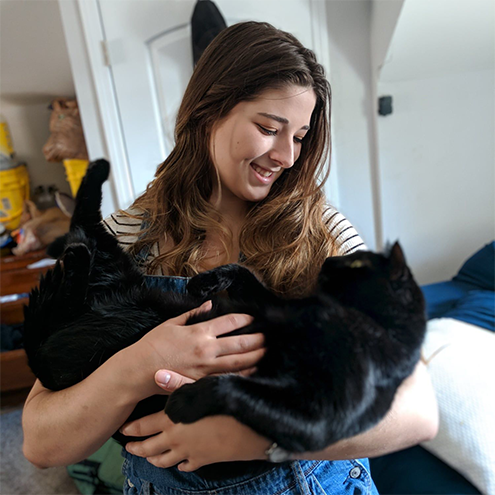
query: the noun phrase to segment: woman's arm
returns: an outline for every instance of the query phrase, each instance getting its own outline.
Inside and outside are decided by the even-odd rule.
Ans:
[[[130,414],[139,400],[141,391],[137,389],[139,380],[129,364],[134,361],[133,356],[129,356],[130,350],[124,350],[112,357],[83,381],[67,389],[55,392],[46,389],[37,380],[24,405],[22,421],[24,435],[23,452],[26,458],[36,466],[42,468],[69,464],[80,461],[95,451],[117,430]]]
[[[151,395],[165,393],[153,380],[156,370],[166,365],[175,371],[194,379],[213,373],[228,371],[237,371],[252,368],[264,353],[263,345],[264,339],[262,334],[234,336],[217,339],[217,336],[249,324],[253,318],[246,315],[226,315],[209,321],[188,326],[184,326],[192,311],[176,318],[168,320],[151,331],[135,344],[126,348],[113,356],[83,381],[67,389],[55,392],[46,389],[37,381],[24,405],[23,418],[24,441],[23,452],[27,459],[38,467],[46,467],[69,464],[83,459],[96,450],[122,425],[139,401]]]
[[[122,431],[128,435],[158,435],[145,441],[127,444],[126,448],[133,454],[148,458],[151,463],[159,467],[169,467],[181,462],[179,469],[186,471],[193,471],[204,465],[219,462],[242,460],[266,459],[265,452],[271,442],[231,417],[225,416],[211,416],[189,425],[171,423],[167,416],[161,414],[146,417],[128,424]],[[402,385],[399,389],[390,411],[378,425],[363,434],[335,443],[323,451],[297,455],[298,459],[322,460],[335,460],[376,456],[403,449],[434,437],[438,428],[438,416],[436,402],[432,386],[424,365],[419,364],[413,374]],[[173,372],[168,387],[169,392],[173,391],[173,385],[179,381]]]
[[[431,439],[437,435],[439,419],[436,399],[429,375],[424,364],[420,362],[411,376],[403,382],[396,395],[391,408],[383,420],[377,425],[368,431],[354,437],[340,441],[322,451],[314,453],[307,453],[297,458],[316,460],[320,459],[337,460],[350,459],[362,457],[374,457],[401,450]]]

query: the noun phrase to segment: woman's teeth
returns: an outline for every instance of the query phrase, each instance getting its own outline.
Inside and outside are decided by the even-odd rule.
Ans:
[[[268,171],[264,169],[263,169],[255,164],[252,164],[252,166],[255,170],[258,173],[262,176],[265,177],[269,177],[273,175],[273,172]]]

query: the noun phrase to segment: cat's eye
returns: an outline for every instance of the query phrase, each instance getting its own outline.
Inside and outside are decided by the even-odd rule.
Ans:
[[[363,261],[361,260],[354,260],[350,265],[351,268],[360,268],[364,266],[365,265]]]

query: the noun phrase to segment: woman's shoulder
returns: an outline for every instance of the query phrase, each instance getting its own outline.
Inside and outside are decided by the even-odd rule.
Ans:
[[[348,219],[334,207],[330,205],[327,205],[324,215],[324,219],[331,236],[337,256],[342,256],[353,253],[358,250],[363,250],[367,249],[366,245],[358,233]]]
[[[131,207],[125,210],[119,210],[113,213],[102,220],[103,224],[110,233],[116,237],[118,242],[125,248],[133,244],[138,240],[144,218],[144,213],[142,210]]]
[[[134,207],[131,207],[125,210],[120,210],[111,214],[101,221],[110,233],[115,236],[120,246],[126,251],[138,240],[144,227],[145,217],[144,211]],[[159,244],[155,243],[151,245],[143,248],[137,256],[143,268],[147,266],[149,262],[159,255]],[[148,273],[151,275],[163,275],[163,271],[160,266],[152,273]]]

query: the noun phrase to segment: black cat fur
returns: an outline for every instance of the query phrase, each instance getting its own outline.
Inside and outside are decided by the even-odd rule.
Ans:
[[[54,390],[64,389],[82,380],[116,352],[134,343],[161,322],[197,307],[215,293],[226,289],[230,297],[214,299],[213,310],[191,319],[188,323],[202,321],[235,311],[254,315],[254,323],[230,334],[264,332],[267,351],[257,365],[257,372],[247,378],[232,374],[207,377],[178,389],[168,398],[156,396],[140,401],[129,420],[164,409],[173,422],[190,423],[208,415],[229,414],[291,452],[317,451],[341,439],[361,433],[376,424],[388,411],[398,387],[412,372],[418,360],[426,326],[423,297],[406,264],[398,242],[384,255],[361,250],[348,256],[328,258],[323,265],[314,296],[289,300],[278,297],[265,288],[250,271],[239,265],[227,265],[198,275],[189,282],[187,296],[147,287],[142,272],[101,223],[101,187],[109,173],[109,163],[100,159],[91,165],[77,195],[76,206],[62,256],[30,294],[29,305],[25,308],[24,343],[30,367],[45,387]],[[122,445],[132,439],[117,432],[114,436]]]

